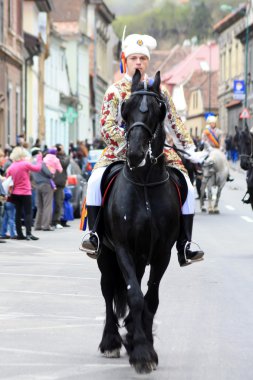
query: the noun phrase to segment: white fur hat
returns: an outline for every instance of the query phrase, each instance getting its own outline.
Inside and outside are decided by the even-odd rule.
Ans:
[[[213,115],[209,115],[206,120],[207,123],[216,123],[217,121],[217,117]]]
[[[150,50],[152,50],[156,48],[157,44],[156,40],[152,37],[148,35],[132,34],[126,37],[122,42],[122,51],[123,51],[126,58],[130,55],[133,54],[141,54],[147,56],[150,60]]]

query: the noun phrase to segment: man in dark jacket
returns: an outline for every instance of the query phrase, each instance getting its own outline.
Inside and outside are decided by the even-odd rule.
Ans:
[[[57,172],[56,173],[54,178],[55,186],[56,184],[56,189],[54,193],[54,206],[53,221],[53,225],[58,229],[63,228],[60,222],[62,213],[62,210],[64,198],[64,188],[66,184],[67,178],[67,168],[70,162],[70,158],[65,153],[63,145],[59,144],[56,144],[57,152],[56,156],[58,157],[62,166],[63,170],[61,173]]]

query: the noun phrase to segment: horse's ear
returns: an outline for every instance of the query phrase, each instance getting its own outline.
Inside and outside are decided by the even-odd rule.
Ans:
[[[160,71],[158,71],[155,76],[154,82],[153,85],[154,90],[158,93],[159,93],[160,89],[161,78],[160,77]]]
[[[132,80],[132,86],[131,90],[132,92],[136,91],[141,78],[141,73],[137,68],[136,70]]]

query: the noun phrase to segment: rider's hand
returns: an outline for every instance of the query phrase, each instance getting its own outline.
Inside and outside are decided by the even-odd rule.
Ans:
[[[204,153],[202,152],[204,151],[198,152],[195,151],[195,146],[190,146],[189,148],[185,149],[186,155],[185,153],[185,158],[192,162],[193,163],[198,164],[202,164],[207,155],[208,154]]]

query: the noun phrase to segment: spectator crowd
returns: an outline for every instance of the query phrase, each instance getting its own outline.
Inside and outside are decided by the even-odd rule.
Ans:
[[[84,178],[88,178],[92,169],[89,164],[88,155],[90,146],[85,142],[78,142],[75,146],[72,142],[69,146],[69,151],[66,153],[63,145],[59,143],[54,146],[49,148],[46,146],[42,147],[38,138],[33,146],[29,149],[29,144],[25,142],[24,136],[20,135],[17,139],[17,145],[12,148],[8,146],[3,150],[0,146],[0,242],[3,243],[6,239],[27,240],[39,240],[32,231],[52,231],[69,227],[68,221],[73,220],[73,208],[71,204],[71,192],[68,188],[67,183],[67,179],[68,175],[67,170],[71,160],[74,160],[79,166]],[[99,142],[94,141],[94,147],[100,147]]]

